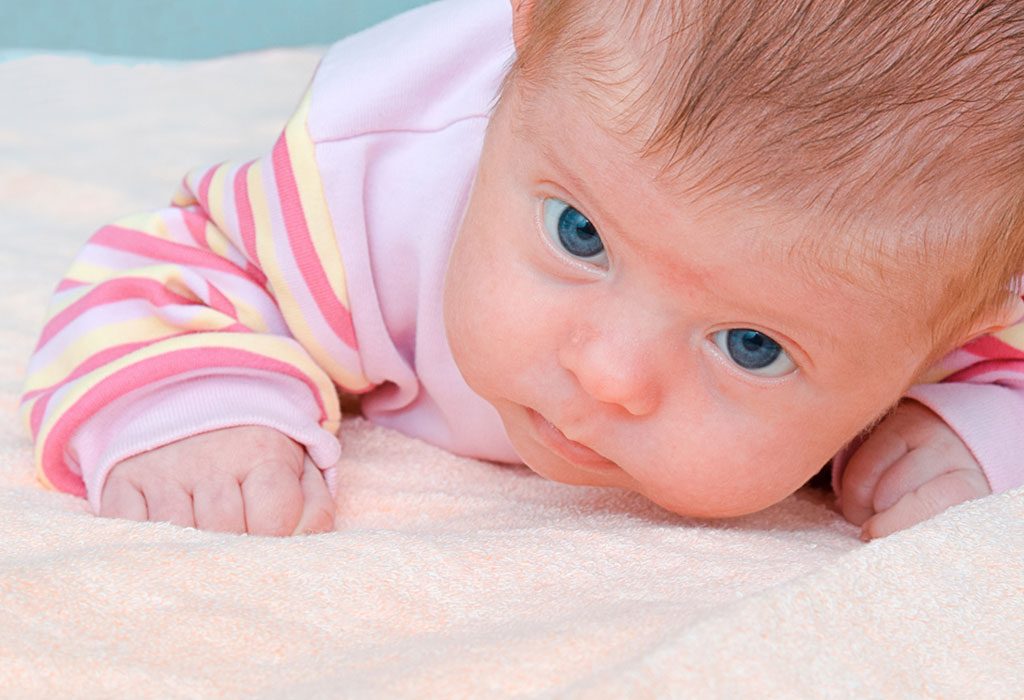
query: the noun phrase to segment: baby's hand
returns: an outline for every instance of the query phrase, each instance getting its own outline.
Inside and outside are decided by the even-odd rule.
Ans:
[[[146,521],[163,521],[199,529],[259,535],[283,535],[329,531],[334,525],[334,504],[321,472],[305,455],[305,449],[277,430],[258,426],[239,426],[202,433],[127,459],[114,466],[108,475],[101,497],[100,516]]]
[[[861,537],[865,540],[884,536],[926,520],[954,505],[990,494],[991,490],[980,466],[967,447],[939,416],[919,403],[907,400],[879,424],[850,458],[843,474],[840,507],[846,518],[855,524],[862,525]]]

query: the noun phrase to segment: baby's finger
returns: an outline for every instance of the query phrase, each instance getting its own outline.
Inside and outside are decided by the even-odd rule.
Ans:
[[[166,522],[183,527],[195,527],[192,498],[181,486],[173,482],[161,481],[151,485],[143,484],[143,492],[148,508],[148,520],[156,522]]]
[[[303,496],[299,478],[288,465],[271,462],[259,465],[249,472],[241,486],[243,497],[247,532],[256,535],[286,536],[293,533],[302,513]]]
[[[245,513],[241,488],[236,479],[227,474],[218,474],[216,478],[199,482],[193,489],[193,506],[195,523],[199,529],[242,534],[246,531]]]
[[[878,480],[873,495],[872,502],[873,512],[878,513],[890,509],[905,495],[913,492],[925,484],[947,471],[953,471],[956,467],[943,457],[941,452],[924,446],[910,451],[884,472]]]
[[[872,505],[873,497],[878,481],[884,471],[908,452],[908,445],[897,431],[887,429],[884,421],[851,456],[845,468],[842,478],[841,496],[839,505],[845,517],[854,524],[862,524],[875,512]]]
[[[145,521],[149,518],[146,501],[141,491],[125,479],[108,478],[102,492],[99,515],[103,517],[118,518],[140,521]]]
[[[331,496],[322,473],[307,455],[304,461],[304,469],[301,481],[303,500],[303,513],[293,534],[311,534],[331,531],[334,526],[335,504]]]
[[[861,534],[861,539],[867,540],[886,536],[894,532],[910,527],[933,517],[953,506],[983,495],[986,484],[978,484],[977,480],[984,481],[984,475],[972,470],[958,470],[943,474],[927,482],[914,491],[906,494],[892,507],[877,514],[864,523]]]

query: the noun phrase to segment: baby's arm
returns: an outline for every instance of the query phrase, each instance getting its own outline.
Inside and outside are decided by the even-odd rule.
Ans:
[[[958,503],[992,493],[1000,493],[1024,484],[1024,366],[1024,323],[1019,323],[996,334],[984,336],[960,349],[942,361],[953,371],[942,382],[914,385],[895,411],[872,431],[840,467],[834,482],[839,488],[841,510],[848,519],[863,526],[864,538],[880,537],[929,518]]]
[[[129,470],[130,458],[202,433],[238,425],[271,428],[299,443],[322,471],[330,468],[340,453],[335,435],[340,419],[336,386],[358,393],[368,388],[356,348],[341,260],[323,196],[306,122],[307,99],[268,156],[247,164],[218,166],[190,174],[172,207],[108,226],[95,233],[70,268],[51,303],[50,316],[31,362],[21,411],[36,441],[36,465],[43,483],[88,498],[95,512],[104,512],[105,482],[114,464]]]

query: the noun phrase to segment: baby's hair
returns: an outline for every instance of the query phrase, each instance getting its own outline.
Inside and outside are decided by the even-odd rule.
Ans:
[[[919,278],[930,277],[930,299],[914,299],[916,315],[927,308],[937,356],[963,341],[967,329],[1010,301],[1024,270],[1024,3],[1019,0],[591,0],[536,0],[525,38],[505,83],[531,87],[569,80],[584,97],[611,97],[618,108],[610,126],[634,138],[644,156],[661,156],[668,173],[685,182],[692,193],[739,192],[753,200],[782,202],[825,215],[851,252],[870,250],[883,288],[887,274],[911,267]],[[842,259],[825,262],[830,271],[842,268]]]

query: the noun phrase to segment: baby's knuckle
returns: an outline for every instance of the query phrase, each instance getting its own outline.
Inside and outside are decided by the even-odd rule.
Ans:
[[[951,473],[945,481],[949,499],[956,503],[967,501],[984,494],[988,489],[984,477],[978,473],[967,470],[960,470]],[[979,482],[984,482],[985,488],[981,488],[982,484]]]
[[[880,512],[886,509],[885,505],[897,503],[904,494],[896,492],[893,488],[887,487],[882,483],[871,496],[871,504],[872,510],[876,513]]]
[[[219,513],[225,511],[230,507],[237,497],[237,484],[234,482],[229,482],[217,480],[210,485],[206,498],[211,508]]]
[[[272,536],[285,536],[291,534],[296,524],[296,520],[280,510],[276,512],[270,512],[257,519],[251,529],[252,534],[256,534]]]
[[[971,498],[965,488],[966,484],[960,479],[948,474],[943,478],[934,480],[922,488],[918,489],[915,495],[922,511],[929,516],[935,515],[955,505]]]

